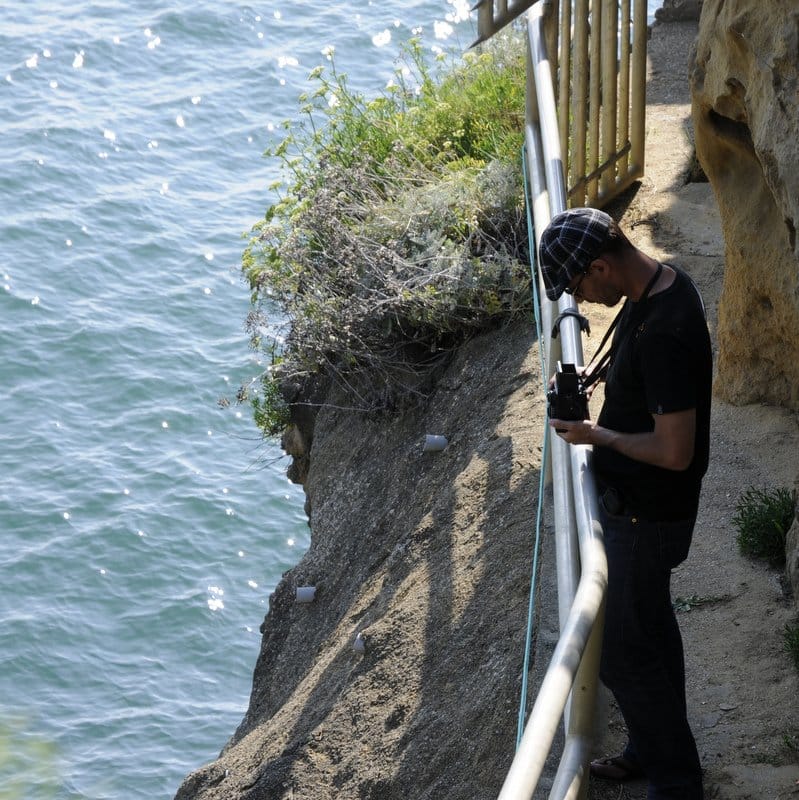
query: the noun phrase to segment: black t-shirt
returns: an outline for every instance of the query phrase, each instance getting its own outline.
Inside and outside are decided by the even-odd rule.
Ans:
[[[611,362],[606,379],[605,400],[598,421],[601,426],[624,433],[650,432],[654,429],[653,415],[696,409],[696,428],[694,457],[687,471],[675,471],[637,461],[608,448],[594,447],[594,468],[600,488],[613,487],[620,492],[628,507],[645,519],[670,520],[690,518],[696,514],[702,478],[708,466],[712,368],[711,346],[701,297],[693,281],[680,269],[674,267],[677,276],[670,287],[638,303],[627,300],[613,338]]]

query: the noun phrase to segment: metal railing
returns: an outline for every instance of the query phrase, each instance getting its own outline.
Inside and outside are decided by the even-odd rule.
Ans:
[[[525,732],[500,793],[500,800],[524,800],[533,796],[562,718],[565,725],[565,745],[549,798],[579,798],[587,788],[586,771],[592,741],[601,636],[601,615],[607,578],[607,566],[598,515],[597,500],[590,463],[590,448],[571,446],[554,436],[551,448],[559,608],[561,634],[525,728]],[[538,3],[528,14],[528,96],[525,135],[527,160],[536,236],[545,228],[551,216],[567,207],[551,68],[545,45],[544,8]],[[582,366],[583,359],[580,324],[569,316],[560,323],[560,336],[554,340],[550,335],[555,314],[576,306],[572,298],[564,294],[558,305],[542,300],[542,324],[545,338],[544,355],[547,362],[545,374],[551,374],[557,358]]]
[[[643,173],[646,48],[646,3],[640,0],[622,0],[587,0],[510,3],[505,0],[482,0],[478,5],[478,41],[484,40],[527,8],[528,63],[525,144],[536,242],[552,216],[570,205],[603,205]],[[607,566],[591,464],[591,448],[569,445],[555,435],[551,446],[560,636],[499,797],[503,800],[529,800],[536,790],[562,718],[565,726],[565,744],[549,796],[551,800],[586,797],[587,769],[593,735]],[[578,321],[571,316],[561,320],[559,338],[550,336],[555,315],[577,307],[570,296],[564,294],[557,305],[548,301],[541,283],[544,374],[553,374],[556,360],[583,365],[581,333]],[[552,68],[548,53],[556,56],[556,69]]]
[[[478,14],[478,43],[486,40],[535,4],[545,6],[547,50],[554,62],[555,91],[559,114],[559,135],[563,173],[569,206],[589,205],[601,207],[643,174],[644,164],[647,25],[647,5],[645,0],[563,0],[479,0],[475,7]]]

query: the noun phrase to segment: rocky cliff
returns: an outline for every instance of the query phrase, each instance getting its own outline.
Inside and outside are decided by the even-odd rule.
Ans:
[[[725,243],[725,274],[719,309],[717,395],[734,403],[764,402],[799,410],[799,243],[796,230],[799,223],[799,7],[793,0],[704,0],[690,78],[697,155],[713,187],[719,207]],[[799,523],[791,533],[788,549],[788,576],[799,605]]]
[[[537,349],[529,321],[478,338],[466,345],[440,379],[430,403],[392,418],[373,418],[328,406],[290,444],[300,458],[311,451],[304,480],[312,533],[311,547],[300,563],[286,575],[272,597],[248,711],[240,727],[219,759],[186,779],[177,799],[372,798],[376,800],[496,798],[513,754],[532,557],[543,420]],[[443,452],[422,452],[425,434],[445,435],[450,442]],[[297,586],[316,586],[316,599],[308,605],[295,602]],[[554,638],[554,621],[539,628],[540,636]],[[362,653],[352,649],[358,633],[365,646]]]
[[[796,233],[799,209],[799,7],[794,0],[706,0],[703,6],[691,78],[693,117],[698,157],[714,189],[720,211],[726,247],[725,277],[719,310],[719,352],[716,394],[735,403],[763,401],[799,410],[799,244]]]

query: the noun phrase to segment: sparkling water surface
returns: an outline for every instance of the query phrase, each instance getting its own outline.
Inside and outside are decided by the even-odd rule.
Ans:
[[[466,1],[440,0],[262,3],[90,0],[12,0],[0,3],[0,366],[4,399],[0,416],[0,582],[0,799],[171,798],[185,774],[216,756],[246,709],[269,593],[309,543],[302,491],[285,480],[286,460],[275,445],[261,442],[247,407],[219,404],[259,369],[243,330],[249,294],[238,273],[243,234],[264,213],[277,166],[261,157],[285,118],[297,117],[297,96],[308,88],[306,76],[335,47],[337,65],[357,88],[376,93],[392,78],[398,44],[420,28],[426,48],[464,47],[476,37]]]
[[[0,563],[0,798],[169,798],[187,772],[214,758],[239,723],[247,704],[269,593],[309,543],[302,491],[285,480],[286,461],[277,446],[262,443],[247,407],[218,404],[259,369],[243,328],[250,297],[239,272],[242,237],[269,204],[276,165],[261,157],[285,119],[297,116],[297,96],[308,88],[307,75],[335,47],[337,64],[358,88],[376,92],[391,78],[398,44],[421,26],[429,47],[466,46],[474,33],[464,5],[435,1],[366,3],[301,0],[289,3],[16,0],[0,3],[0,370],[4,397],[0,419],[0,525],[4,540]]]

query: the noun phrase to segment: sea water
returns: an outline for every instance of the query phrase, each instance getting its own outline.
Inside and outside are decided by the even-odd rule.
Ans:
[[[245,406],[225,402],[265,366],[248,347],[244,324],[250,301],[239,270],[244,235],[274,199],[269,189],[278,167],[261,155],[296,111],[310,71],[331,56],[357,89],[377,93],[393,75],[398,45],[416,32],[430,51],[466,47],[477,35],[464,0],[238,2],[123,0],[6,0],[0,4],[0,479],[0,799],[54,798],[170,798],[187,772],[214,758],[235,729],[246,707],[269,595],[283,572],[297,562],[309,540],[301,490],[286,481],[286,459],[276,444],[262,441]]]

